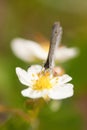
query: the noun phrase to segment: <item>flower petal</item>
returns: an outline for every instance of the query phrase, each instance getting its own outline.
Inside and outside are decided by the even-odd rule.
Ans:
[[[31,86],[32,81],[31,83],[31,78],[26,71],[20,68],[21,67],[16,67],[16,73],[21,83],[28,86]]]
[[[66,84],[63,86],[59,86],[52,88],[54,89],[49,90],[49,92],[48,96],[52,99],[58,100],[59,98],[59,100],[62,99],[67,98],[72,96],[74,92],[73,91],[73,85],[71,84]]]
[[[32,89],[33,88],[28,88],[26,89],[21,91],[21,94],[25,97],[33,98],[33,99],[42,97],[42,95],[41,91],[37,91]]]
[[[41,72],[42,68],[42,66],[40,65],[32,65],[32,66],[28,68],[28,73],[32,73],[31,72],[36,74],[40,72]]]
[[[64,46],[63,46],[61,47],[60,47],[56,50],[55,55],[55,60],[57,61],[58,59],[59,62],[63,62],[72,58],[79,54],[79,52],[78,48],[68,48]]]
[[[47,54],[44,50],[39,44],[35,42],[30,40],[26,40],[21,38],[17,38],[13,40],[11,44],[11,47],[15,55],[21,59],[27,62],[31,62],[38,58],[38,59],[45,60],[47,56]]]
[[[68,76],[70,75],[64,74],[63,76],[59,76],[58,79],[58,84],[63,84],[68,82],[72,80],[72,77]]]

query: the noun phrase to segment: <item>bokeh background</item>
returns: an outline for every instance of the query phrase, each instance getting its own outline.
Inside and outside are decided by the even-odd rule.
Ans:
[[[63,28],[63,34],[62,43],[68,47],[72,47],[74,46],[79,48],[80,52],[79,56],[66,62],[61,64],[69,75],[73,77],[72,83],[76,86],[74,87],[75,93],[73,97],[62,101],[62,105],[58,111],[54,112],[49,108],[49,104],[45,105],[39,114],[40,122],[39,130],[49,130],[47,129],[54,130],[87,130],[87,75],[87,21],[87,0],[31,0],[0,0],[0,130],[29,130],[29,125],[23,118],[18,115],[11,112],[9,108],[25,109],[25,103],[26,98],[22,97],[20,91],[25,87],[20,84],[15,73],[15,66],[19,66],[25,69],[31,64],[25,63],[13,55],[10,45],[11,40],[17,37],[39,41],[43,40],[37,36],[39,35],[45,39],[49,40],[51,31],[52,24],[56,21],[60,21]],[[8,112],[5,111],[6,107],[8,107]]]

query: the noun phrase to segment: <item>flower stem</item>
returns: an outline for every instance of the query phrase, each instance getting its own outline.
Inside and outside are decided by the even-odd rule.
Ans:
[[[45,69],[52,69],[54,66],[55,50],[58,46],[60,43],[61,38],[62,34],[62,27],[61,27],[59,22],[55,22],[52,28],[52,32],[50,42],[50,46],[48,55],[46,63],[44,65]]]

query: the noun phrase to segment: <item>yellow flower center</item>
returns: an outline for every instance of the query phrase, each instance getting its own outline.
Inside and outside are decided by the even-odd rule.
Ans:
[[[34,86],[33,84],[33,89],[36,90],[50,89],[52,86],[51,82],[50,81],[50,77],[49,79],[50,73],[48,72],[44,72],[46,73],[42,73],[40,74],[39,72],[38,77],[39,77],[37,81],[36,79]]]

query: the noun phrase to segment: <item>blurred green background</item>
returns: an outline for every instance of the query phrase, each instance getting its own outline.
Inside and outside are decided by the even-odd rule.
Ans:
[[[73,77],[72,83],[76,86],[74,87],[75,93],[73,97],[62,101],[62,104],[59,110],[55,112],[51,111],[48,104],[45,105],[39,114],[40,122],[39,130],[49,130],[47,129],[54,130],[87,130],[87,75],[86,77],[87,71],[87,0],[75,0],[77,1],[69,0],[0,0],[0,105],[8,107],[21,109],[25,110],[25,106],[24,101],[25,103],[26,98],[22,97],[21,93],[20,93],[24,86],[20,84],[17,77],[15,73],[15,67],[19,66],[26,69],[30,64],[25,63],[13,55],[10,45],[12,39],[17,37],[21,37],[27,39],[35,40],[35,36],[38,32],[43,36],[49,40],[51,31],[52,24],[56,21],[60,21],[63,28],[63,34],[62,43],[70,48],[75,46],[79,48],[80,52],[79,56],[64,63],[62,65],[65,69],[67,73]],[[6,112],[0,113],[0,130],[29,130],[29,125],[24,119],[17,115],[13,114],[9,111],[10,112]],[[0,111],[3,111],[1,107],[0,106]]]

